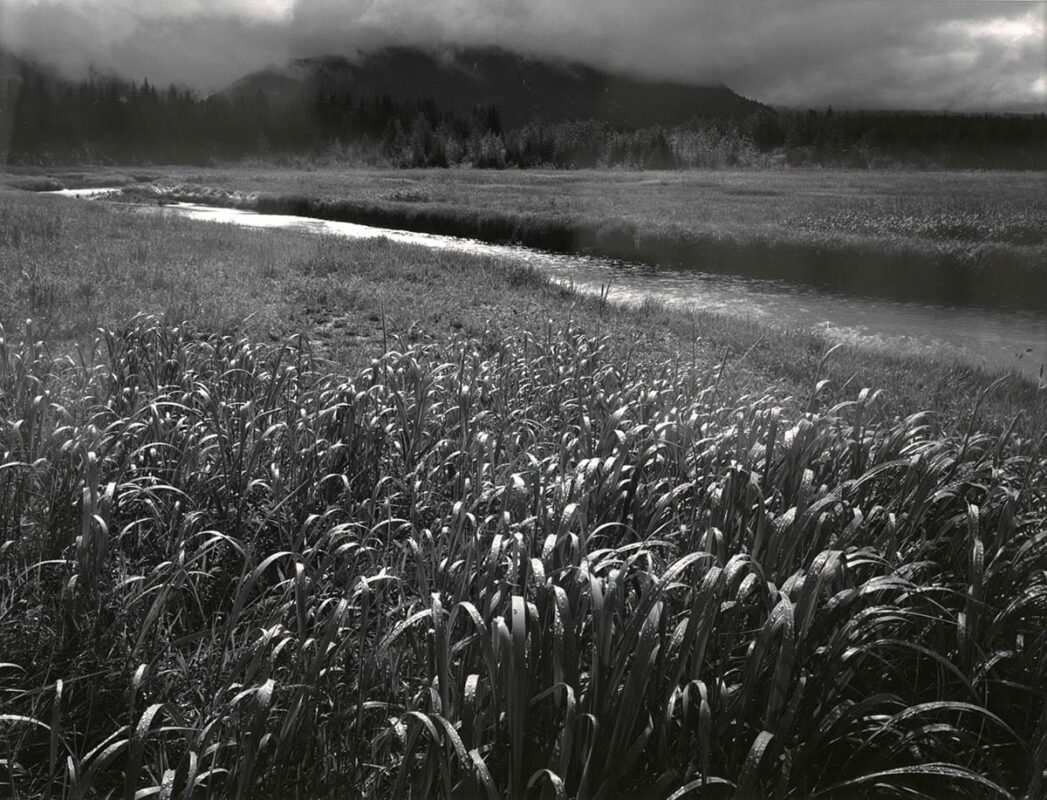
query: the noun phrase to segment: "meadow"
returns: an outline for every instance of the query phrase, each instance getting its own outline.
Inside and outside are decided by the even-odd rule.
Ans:
[[[522,215],[552,215],[566,219],[623,220],[645,229],[672,226],[696,232],[709,228],[746,236],[760,235],[778,238],[800,231],[821,235],[871,235],[888,238],[1047,246],[1047,201],[1043,196],[1043,174],[1036,172],[801,169],[668,171],[594,170],[347,169],[329,165],[291,165],[252,164],[211,167],[163,167],[56,172],[53,179],[67,186],[151,182],[169,186],[186,184],[234,192],[313,197],[324,200],[348,199],[372,203],[428,204]]]
[[[1039,173],[860,172],[808,170],[665,172],[608,171],[344,170],[245,168],[199,170],[168,168],[153,174],[154,180],[125,187],[128,199],[181,200],[523,244],[547,250],[591,253],[634,262],[692,266],[711,271],[790,281],[893,300],[1044,310],[1047,306],[1047,209]]]
[[[384,240],[350,241],[289,232],[247,230],[123,212],[111,206],[0,190],[0,323],[17,329],[30,316],[40,337],[61,353],[88,342],[99,327],[119,325],[138,312],[160,315],[168,324],[190,322],[212,332],[276,342],[301,331],[309,334],[321,353],[350,368],[365,366],[392,342],[445,342],[458,335],[498,337],[577,324],[593,335],[610,336],[621,359],[719,368],[725,390],[740,395],[768,389],[783,396],[804,395],[815,372],[828,380],[826,391],[866,386],[884,388],[883,411],[898,417],[918,408],[935,410],[938,423],[952,430],[963,428],[974,401],[997,377],[965,364],[841,347],[822,363],[831,342],[805,331],[764,327],[745,320],[697,311],[673,311],[650,302],[640,309],[611,308],[598,298],[577,294],[516,263],[402,246]],[[1028,382],[1017,378],[989,393],[980,410],[981,425],[992,431],[1004,430],[1019,413],[1025,421],[1037,415],[1044,395]]]
[[[0,192],[0,788],[11,797],[308,797],[651,798],[1043,797],[1047,774],[1047,416],[1043,389],[955,365],[829,347],[815,336],[664,308],[622,309],[574,293],[514,264],[371,241],[345,242],[211,226],[81,202]]]

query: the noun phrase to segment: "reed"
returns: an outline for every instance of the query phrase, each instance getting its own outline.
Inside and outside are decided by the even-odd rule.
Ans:
[[[1047,461],[1043,431],[941,434],[922,413],[894,422],[875,413],[875,391],[829,406],[813,384],[801,403],[768,392],[738,397],[718,383],[719,367],[663,368],[612,358],[607,341],[568,327],[490,341],[462,336],[446,343],[394,348],[351,376],[335,373],[303,336],[279,345],[213,335],[141,317],[101,335],[76,358],[52,356],[30,326],[0,344],[0,785],[8,797],[367,797],[732,797],[1043,796],[1047,669]]]

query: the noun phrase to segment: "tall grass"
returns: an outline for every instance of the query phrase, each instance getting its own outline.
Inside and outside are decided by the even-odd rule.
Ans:
[[[712,370],[655,369],[609,358],[606,344],[570,328],[504,340],[394,349],[349,379],[332,372],[302,339],[278,346],[198,334],[144,317],[103,335],[77,358],[52,358],[29,329],[0,345],[0,785],[9,797],[91,798],[338,797],[894,797],[1043,797],[1047,755],[1047,473],[1043,438],[1005,434],[940,436],[924,414],[885,424],[868,389],[832,408],[810,398],[730,397]]]
[[[590,332],[612,334],[617,358],[653,362],[683,360],[723,363],[722,391],[738,394],[756,390],[801,396],[809,392],[810,376],[829,344],[821,336],[798,330],[772,330],[746,320],[700,311],[675,311],[652,303],[633,311],[572,292],[512,260],[483,258],[374,240],[349,241],[283,231],[263,232],[139,214],[127,208],[46,197],[0,193],[0,324],[17,328],[26,317],[34,319],[34,336],[59,349],[90,341],[99,327],[119,325],[136,312],[160,313],[168,323],[187,321],[206,330],[276,340],[299,330],[312,330],[319,350],[355,370],[381,354],[391,336],[402,335],[413,341],[445,342],[461,333],[496,338],[572,323]],[[843,347],[822,367],[834,390],[854,384],[884,388],[884,413],[932,407],[944,423],[955,426],[969,410],[969,399],[993,381],[990,374],[959,364]],[[1032,382],[1014,380],[988,397],[980,410],[986,429],[1003,430],[1020,410],[1032,421],[1045,412],[1044,396]]]

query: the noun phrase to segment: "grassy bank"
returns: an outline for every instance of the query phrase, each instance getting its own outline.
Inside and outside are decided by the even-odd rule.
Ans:
[[[272,173],[249,177],[247,173],[188,175],[214,183],[160,182],[145,192],[128,188],[131,197],[165,198],[467,237],[565,252],[584,252],[650,264],[697,265],[704,270],[795,281],[877,297],[966,305],[1047,309],[1047,203],[1028,192],[1029,175],[1004,175],[990,191],[980,175],[923,176],[934,187],[909,198],[903,192],[914,188],[911,174],[874,182],[842,172],[836,186],[823,175],[731,175],[700,179],[671,173],[579,178],[556,175],[509,177],[502,184],[452,173],[427,173],[424,177],[396,180],[388,172],[328,178],[309,184],[300,175]]]
[[[97,356],[81,364],[51,359],[43,347],[14,340],[0,347],[4,463],[0,478],[0,687],[0,785],[10,797],[477,797],[680,798],[700,793],[726,797],[1041,797],[1046,760],[1045,455],[1037,443],[1012,436],[935,437],[918,415],[890,425],[877,421],[874,397],[864,391],[844,406],[799,412],[776,395],[725,396],[714,370],[675,375],[653,366],[628,367],[603,343],[573,330],[394,351],[347,378],[302,350],[194,334],[145,319],[103,335]]]
[[[115,169],[20,173],[52,177],[72,187],[107,184],[112,176],[137,175],[141,182],[188,183],[230,191],[255,192],[379,203],[437,204],[515,214],[561,215],[565,217],[621,218],[646,229],[665,224],[696,229],[708,226],[733,232],[758,231],[781,236],[793,229],[823,235],[872,235],[884,238],[1012,244],[1047,244],[1047,203],[1042,194],[1043,173],[816,170],[718,170],[665,172],[613,170],[577,171],[394,170],[275,168],[261,163],[208,168],[157,167],[139,170]],[[0,183],[11,177],[0,171]]]
[[[611,308],[507,263],[371,241],[333,241],[145,216],[130,208],[0,193],[0,699],[0,794],[15,797],[476,797],[827,798],[917,796],[1042,797],[1047,743],[1047,460],[1042,392],[1019,380],[987,392],[991,376],[947,365],[839,349],[825,360],[826,342],[702,314]]]
[[[382,240],[348,241],[287,232],[253,231],[139,214],[99,204],[14,193],[0,196],[0,323],[17,327],[32,316],[39,336],[52,343],[84,342],[98,326],[119,324],[137,312],[155,313],[173,325],[184,320],[218,333],[239,333],[272,341],[306,331],[326,355],[352,367],[365,365],[393,342],[444,342],[459,334],[496,337],[574,323],[590,333],[610,336],[620,357],[652,363],[722,368],[724,386],[738,394],[771,388],[782,394],[806,399],[818,374],[827,381],[826,396],[840,398],[864,386],[884,388],[883,413],[905,416],[912,409],[934,409],[945,426],[962,429],[975,399],[995,377],[962,364],[898,357],[843,346],[822,364],[829,342],[810,333],[769,328],[709,313],[673,311],[652,305],[636,310],[606,307],[599,299],[577,295],[516,264],[396,245]],[[1002,431],[1019,412],[1028,420],[1040,413],[1044,393],[1017,377],[988,395],[980,411],[983,426]]]
[[[0,170],[0,187],[28,191],[54,191],[65,189],[89,188],[97,186],[116,187],[145,183],[162,177],[162,172],[144,172],[139,168],[129,168],[125,170],[86,166],[82,168],[45,170],[35,167],[20,167],[5,165]]]
[[[886,298],[1042,310],[1047,304],[1047,203],[1043,199],[1040,173],[904,172],[875,173],[841,170],[670,172],[496,172],[461,170],[326,170],[276,169],[256,165],[223,169],[156,168],[134,176],[156,183],[146,198],[167,197],[508,242],[573,253],[580,250],[633,261],[700,265],[702,269],[793,280]],[[37,177],[80,185],[91,180],[89,171]],[[105,184],[113,170],[98,173],[93,183]],[[24,176],[0,176],[0,182],[29,180]],[[124,185],[128,176],[117,173],[112,185]]]

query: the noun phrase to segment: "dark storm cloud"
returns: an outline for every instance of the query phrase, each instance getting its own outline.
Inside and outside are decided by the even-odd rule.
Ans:
[[[92,65],[158,81],[178,80],[204,88],[219,87],[248,71],[296,56],[336,52],[349,54],[388,43],[421,44],[436,47],[494,44],[539,55],[569,58],[655,76],[700,81],[722,81],[744,94],[780,104],[941,108],[1043,108],[1047,103],[1047,3],[940,0],[695,0],[526,0],[239,0],[151,2],[136,0],[0,0],[0,43],[59,62],[69,71]]]

